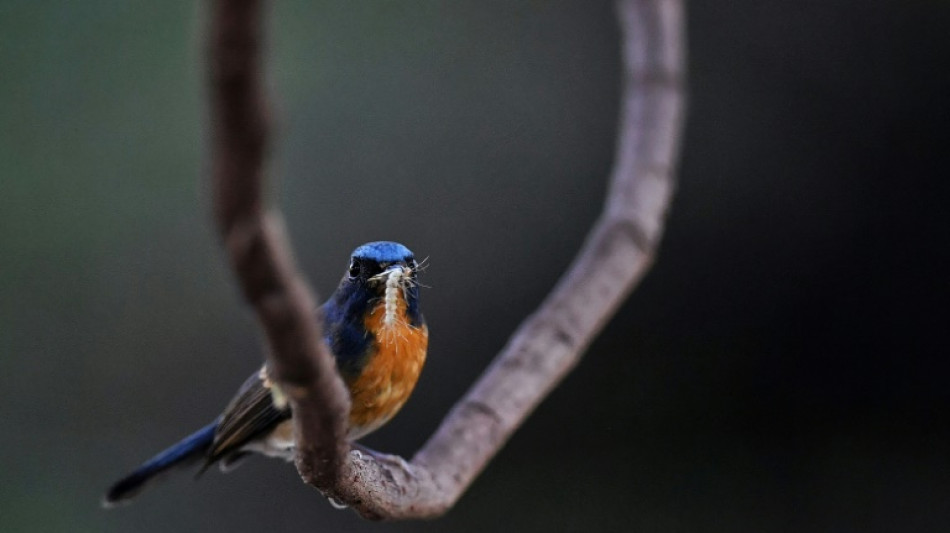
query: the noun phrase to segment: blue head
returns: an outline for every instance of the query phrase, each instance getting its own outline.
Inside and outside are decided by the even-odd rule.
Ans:
[[[324,306],[325,319],[324,332],[327,341],[337,360],[338,367],[344,376],[357,372],[373,340],[374,333],[365,330],[364,318],[384,297],[386,286],[385,273],[400,268],[406,275],[401,277],[399,295],[406,300],[406,321],[412,326],[418,327],[424,324],[424,319],[419,309],[417,275],[418,266],[411,251],[400,243],[386,241],[366,243],[352,252],[349,266],[334,294]]]

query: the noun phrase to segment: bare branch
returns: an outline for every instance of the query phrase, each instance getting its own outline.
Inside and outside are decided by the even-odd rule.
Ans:
[[[300,459],[297,467],[317,484],[334,484],[348,448],[345,439],[345,414],[349,409],[349,399],[329,351],[321,339],[320,321],[314,319],[316,308],[314,296],[298,272],[279,214],[265,212],[263,206],[264,166],[267,144],[267,116],[261,83],[262,2],[258,0],[215,0],[212,6],[209,67],[211,99],[213,196],[217,223],[245,297],[255,310],[265,331],[269,347],[270,371],[292,402]]]
[[[347,398],[312,319],[313,299],[294,267],[280,224],[262,215],[261,198],[265,124],[260,85],[260,3],[218,0],[213,15],[212,78],[215,137],[214,164],[217,218],[244,291],[266,329],[272,352],[269,358],[279,380],[292,394],[298,441],[298,468],[305,481],[369,518],[394,519],[434,517],[446,512],[548,392],[576,365],[588,345],[652,263],[674,187],[674,172],[684,111],[683,81],[685,48],[682,0],[618,0],[618,16],[623,35],[624,88],[615,162],[605,209],[573,264],[538,310],[523,323],[488,369],[450,413],[405,470],[400,464],[357,453],[344,454],[348,446],[340,439]]]

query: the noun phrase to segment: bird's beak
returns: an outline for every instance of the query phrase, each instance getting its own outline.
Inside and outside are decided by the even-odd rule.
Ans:
[[[408,277],[411,273],[411,269],[403,263],[396,263],[388,267],[380,273],[370,278],[373,281],[380,282],[384,282],[388,284],[399,284],[404,277]]]
[[[383,275],[384,274],[388,275],[397,270],[404,274],[408,274],[409,269],[408,266],[403,263],[397,263],[392,265],[391,265],[383,271]]]

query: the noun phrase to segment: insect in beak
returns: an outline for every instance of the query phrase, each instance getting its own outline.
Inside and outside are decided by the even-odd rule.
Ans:
[[[390,328],[396,325],[399,319],[398,315],[399,307],[399,298],[405,294],[400,294],[405,288],[405,284],[410,281],[411,269],[402,264],[396,264],[389,267],[382,272],[370,278],[371,281],[380,282],[385,282],[384,303],[385,307],[383,323],[383,328]]]

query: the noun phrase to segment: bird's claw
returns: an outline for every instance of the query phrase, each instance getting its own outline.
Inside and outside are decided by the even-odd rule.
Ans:
[[[378,462],[385,465],[396,468],[404,472],[412,479],[416,479],[416,475],[411,464],[399,455],[381,453],[361,446],[359,449],[353,448],[350,453],[357,459],[362,459],[364,455],[369,456]]]

